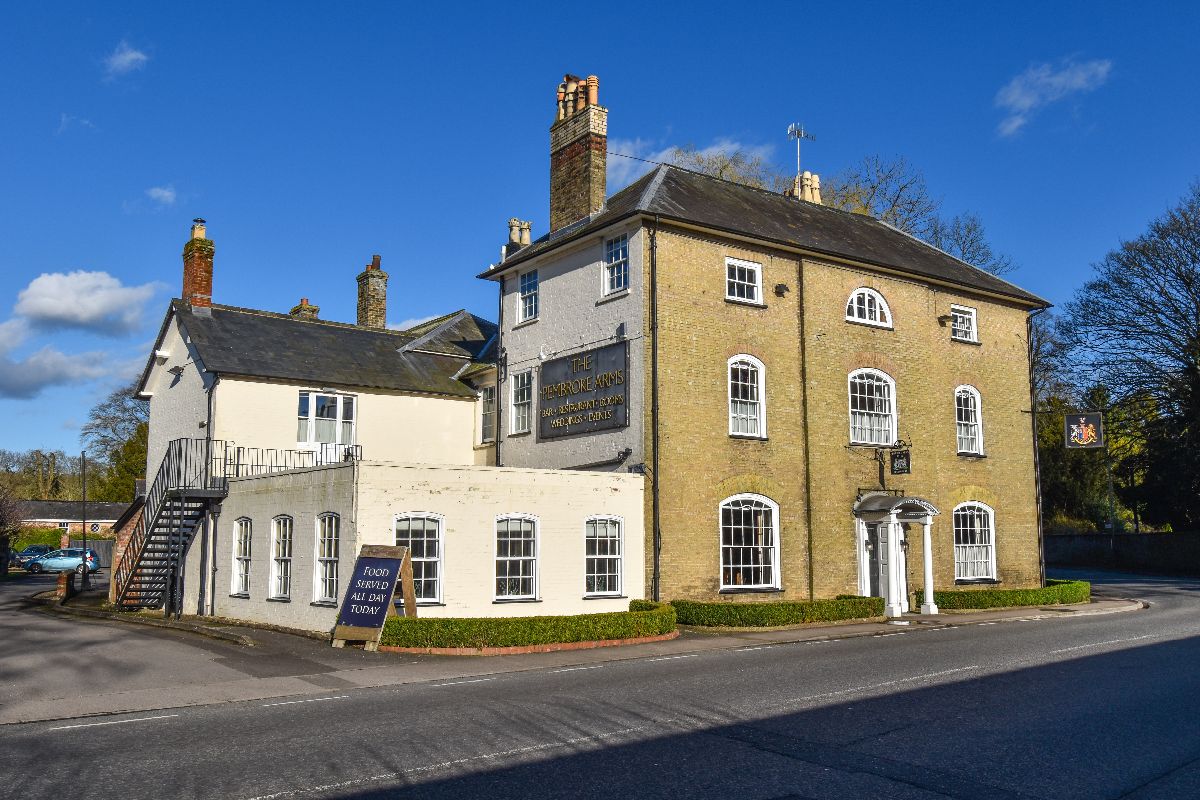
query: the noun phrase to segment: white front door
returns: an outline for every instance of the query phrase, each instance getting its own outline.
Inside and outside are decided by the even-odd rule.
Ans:
[[[901,613],[908,611],[907,586],[907,565],[903,547],[904,533],[902,526],[887,522],[863,523],[862,551],[859,556],[862,570],[861,590],[868,596],[883,597],[885,607],[898,608]]]

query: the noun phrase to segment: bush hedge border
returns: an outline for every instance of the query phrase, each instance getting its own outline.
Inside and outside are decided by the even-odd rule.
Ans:
[[[1043,588],[1019,589],[967,589],[934,591],[934,600],[940,610],[964,610],[1083,603],[1090,601],[1090,582],[1050,579]],[[923,603],[923,592],[919,590],[915,592],[916,604]]]
[[[485,650],[499,648],[524,648],[581,643],[609,643],[621,640],[646,640],[673,635],[676,631],[676,611],[669,605],[635,600],[630,603],[631,610],[577,615],[480,618],[390,618],[385,623],[380,642],[380,647],[427,650]]]
[[[799,602],[702,602],[683,600],[670,601],[676,612],[679,624],[706,627],[770,627],[817,622],[834,622],[844,620],[873,618],[884,615],[884,603],[881,597],[843,596],[834,599]]]

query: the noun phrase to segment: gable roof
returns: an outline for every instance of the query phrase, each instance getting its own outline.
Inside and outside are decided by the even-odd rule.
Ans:
[[[490,279],[540,254],[633,215],[657,215],[664,220],[695,224],[718,231],[740,234],[825,255],[834,256],[1004,296],[1031,306],[1049,306],[1048,302],[992,274],[964,262],[869,215],[853,213],[724,180],[669,165],[662,165],[610,197],[603,209],[592,216],[543,237],[478,276]]]
[[[419,338],[427,339],[420,349],[405,348],[418,339],[409,331],[393,331],[325,321],[300,319],[284,314],[214,304],[211,308],[198,311],[178,298],[171,303],[163,333],[173,314],[186,332],[205,369],[209,372],[323,385],[337,385],[425,393],[472,398],[475,390],[453,377],[465,364],[485,356],[497,326],[462,310],[441,318]],[[152,353],[138,388],[143,390],[155,361]],[[161,331],[156,349],[163,339]]]
[[[17,500],[19,517],[24,521],[82,521],[83,502],[74,500]],[[89,522],[113,521],[119,519],[124,511],[129,507],[129,503],[95,502],[88,501],[87,506],[87,516]]]

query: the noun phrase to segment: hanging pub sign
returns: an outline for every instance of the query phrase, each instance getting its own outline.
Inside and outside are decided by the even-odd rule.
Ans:
[[[1103,416],[1101,412],[1067,413],[1065,420],[1065,444],[1067,449],[1086,449],[1101,448],[1105,447],[1103,431]]]
[[[892,450],[890,453],[890,471],[892,475],[910,474],[911,470],[911,450],[903,449],[905,450]]]
[[[548,439],[570,435],[592,433],[628,426],[628,341],[623,341],[572,355],[545,361],[540,370],[538,421],[538,439]]]
[[[366,650],[376,650],[387,618],[398,615],[393,604],[393,597],[399,583],[405,616],[416,616],[415,590],[408,547],[363,545],[356,559],[332,635],[332,647],[341,648],[349,641],[364,641]]]

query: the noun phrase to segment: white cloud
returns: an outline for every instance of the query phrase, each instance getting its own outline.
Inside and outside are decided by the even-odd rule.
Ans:
[[[103,271],[75,271],[68,273],[43,273],[19,293],[15,312],[37,326],[45,328],[78,328],[112,336],[130,333],[141,327],[144,317],[144,305],[154,294],[158,287],[153,283],[136,286],[125,286],[116,278]]]
[[[54,135],[61,135],[70,128],[76,126],[83,128],[92,129],[96,127],[89,119],[75,116],[62,112],[60,115],[60,123]]]
[[[1006,111],[1007,115],[998,125],[998,134],[1006,137],[1014,135],[1027,124],[1037,110],[1075,94],[1091,91],[1103,85],[1111,74],[1112,62],[1105,59],[1077,62],[1071,59],[1065,59],[1057,65],[1046,63],[1032,65],[999,90],[994,101],[996,106]]]
[[[76,355],[67,355],[52,347],[46,346],[22,360],[14,360],[5,356],[0,358],[0,398],[29,399],[51,386],[76,384],[105,376],[108,371],[103,353],[83,353]]]
[[[14,318],[0,324],[0,356],[7,354],[21,345],[26,339],[28,335],[28,324],[24,319]]]
[[[671,163],[677,145],[664,145],[659,141],[636,139],[609,139],[609,158],[607,164],[607,181],[609,193],[623,188],[654,168],[659,163]],[[711,156],[720,153],[731,153],[739,151],[752,158],[759,157],[769,161],[773,157],[774,148],[770,145],[749,145],[730,137],[721,137],[697,151],[704,156]]]
[[[174,205],[176,198],[176,191],[172,185],[157,187],[152,187],[145,190],[145,195],[152,200],[164,206]]]
[[[386,326],[392,330],[403,331],[434,319],[440,315],[431,315],[423,317],[406,319],[396,323],[390,323]]]
[[[126,40],[121,40],[112,54],[105,59],[106,77],[111,80],[142,68],[150,58],[146,53],[130,46]]]

